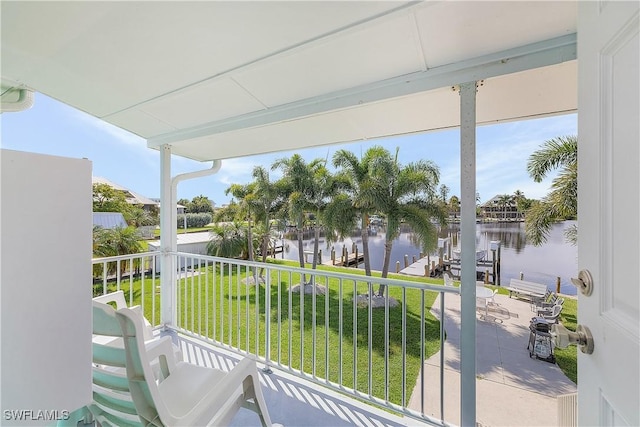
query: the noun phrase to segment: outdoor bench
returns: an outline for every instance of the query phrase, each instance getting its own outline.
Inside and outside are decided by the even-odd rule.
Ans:
[[[512,294],[516,294],[516,296],[529,298],[531,301],[540,299],[544,297],[548,287],[544,284],[517,279],[511,279],[509,286],[504,288],[509,291],[509,297],[511,298]]]

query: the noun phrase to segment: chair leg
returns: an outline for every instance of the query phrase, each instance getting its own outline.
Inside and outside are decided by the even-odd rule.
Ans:
[[[255,402],[256,412],[260,418],[261,423],[263,427],[271,427],[272,424],[267,407],[256,371],[248,376],[245,381],[245,396],[251,396]]]

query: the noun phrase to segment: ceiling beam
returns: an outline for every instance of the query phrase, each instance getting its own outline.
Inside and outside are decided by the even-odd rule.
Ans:
[[[217,134],[293,120],[337,110],[355,107],[361,105],[449,86],[454,86],[462,82],[483,80],[489,78],[557,64],[577,59],[576,33],[563,36],[467,60],[352,88],[234,117],[164,134],[148,139],[148,147],[156,148],[162,145]]]

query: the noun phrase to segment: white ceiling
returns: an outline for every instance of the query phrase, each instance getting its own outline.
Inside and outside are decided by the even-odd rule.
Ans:
[[[199,160],[208,160],[447,128],[459,125],[459,98],[452,86],[467,81],[485,79],[478,92],[478,122],[487,123],[575,111],[577,103],[575,36],[577,3],[573,1],[544,2],[536,1],[491,2],[481,1],[409,2],[356,1],[296,2],[1,2],[3,86],[36,90],[148,139],[149,147],[171,142],[173,153]]]

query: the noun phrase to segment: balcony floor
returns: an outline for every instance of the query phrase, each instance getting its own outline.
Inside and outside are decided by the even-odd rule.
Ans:
[[[272,421],[287,427],[304,426],[408,426],[426,425],[414,419],[397,416],[329,389],[276,369],[270,374],[263,373],[260,369],[262,365],[258,363],[262,387]],[[174,341],[178,343],[182,349],[185,361],[202,366],[212,367],[228,371],[235,365],[240,356],[234,354],[195,338],[170,332]],[[256,414],[243,408],[232,421],[232,426],[252,426],[259,425],[259,420]]]

